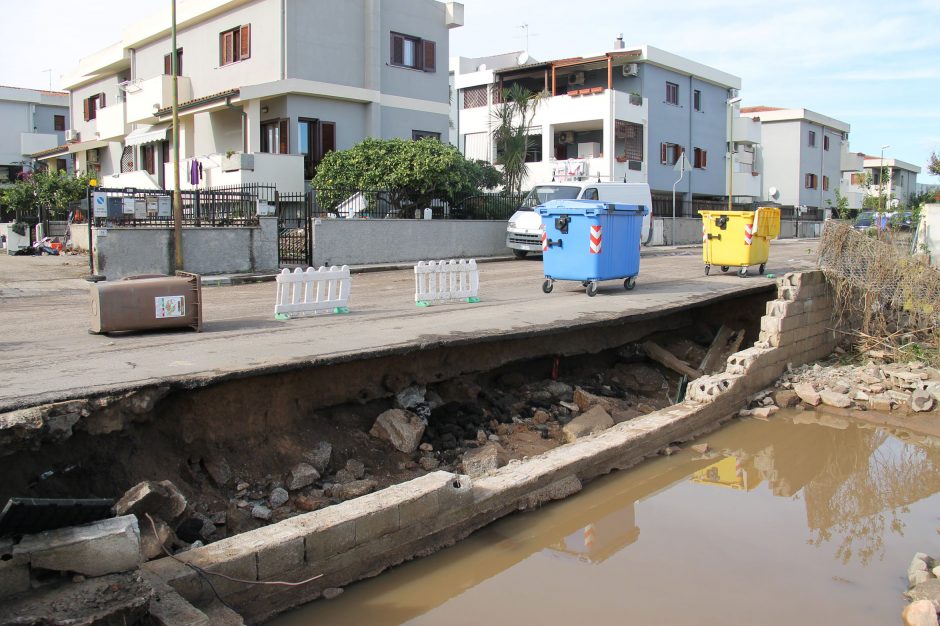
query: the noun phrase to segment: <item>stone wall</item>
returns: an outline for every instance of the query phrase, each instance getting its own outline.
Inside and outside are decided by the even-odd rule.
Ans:
[[[826,357],[835,346],[835,333],[830,329],[831,295],[821,272],[786,275],[778,280],[778,299],[768,302],[758,343],[731,356],[723,373],[697,379],[690,387],[686,402],[614,426],[603,432],[554,449],[524,462],[514,462],[479,479],[438,471],[411,481],[187,552],[180,559],[205,570],[230,577],[211,577],[217,593],[251,622],[259,621],[321,596],[324,591],[372,576],[395,564],[445,548],[504,515],[577,493],[585,482],[616,469],[627,469],[676,441],[686,440],[713,429],[736,414],[750,395],[770,385],[789,367]],[[213,592],[203,577],[182,563],[167,558],[144,565],[145,573],[167,584],[192,603],[210,602]],[[261,585],[238,581],[299,581],[321,576],[304,585],[292,587]]]

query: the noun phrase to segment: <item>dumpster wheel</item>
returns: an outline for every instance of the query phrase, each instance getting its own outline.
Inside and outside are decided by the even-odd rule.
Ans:
[[[748,272],[748,268],[745,266],[746,267],[741,267],[738,272],[738,276],[742,278],[746,276]]]
[[[723,272],[727,272],[730,268],[730,266],[726,266],[725,265],[721,266],[721,271]]]
[[[711,265],[707,264],[705,266],[705,275],[708,276],[710,271],[710,266]]]
[[[763,275],[765,272],[765,264],[760,264],[759,269],[759,274]]]
[[[586,288],[586,292],[589,297],[594,297],[597,293],[597,281],[591,281]]]
[[[636,277],[632,276],[625,279],[624,284],[624,288],[628,291],[633,290],[636,284]]]
[[[547,294],[552,292],[553,288],[553,281],[550,279],[548,279],[543,282],[542,288],[543,292]]]

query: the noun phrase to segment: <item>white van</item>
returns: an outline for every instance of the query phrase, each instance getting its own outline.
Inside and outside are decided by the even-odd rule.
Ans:
[[[641,242],[648,242],[650,235],[652,203],[649,185],[644,183],[572,181],[565,182],[538,184],[525,196],[521,204],[508,221],[506,244],[517,258],[524,258],[530,252],[541,252],[541,220],[534,208],[550,200],[584,199],[643,206],[647,208],[647,214],[643,219],[641,234]]]

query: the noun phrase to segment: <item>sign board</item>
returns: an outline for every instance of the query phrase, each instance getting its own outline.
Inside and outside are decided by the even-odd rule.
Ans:
[[[107,215],[108,218],[114,220],[118,220],[122,218],[123,214],[123,203],[121,197],[109,196],[107,199],[108,208]]]
[[[96,192],[92,194],[92,202],[94,207],[93,214],[94,218],[104,218],[108,217],[108,199],[106,193]]]
[[[123,213],[125,215],[135,215],[135,206],[136,200],[132,197],[125,197],[122,199]]]
[[[146,199],[146,217],[151,218],[157,217],[158,213],[158,196],[148,196]]]
[[[164,296],[162,297],[155,297],[155,317],[159,319],[181,317],[185,315],[185,296]]]
[[[136,198],[134,205],[134,217],[137,219],[146,219],[147,215],[147,202],[145,198]]]
[[[172,216],[172,204],[170,196],[158,196],[157,200],[158,204],[158,209],[157,213],[158,217],[164,217],[168,218]]]
[[[691,164],[684,151],[681,155],[680,159],[678,159],[673,167],[674,171],[681,172],[691,169]]]
[[[262,216],[273,216],[276,212],[276,205],[273,201],[263,200],[257,200],[257,215]]]

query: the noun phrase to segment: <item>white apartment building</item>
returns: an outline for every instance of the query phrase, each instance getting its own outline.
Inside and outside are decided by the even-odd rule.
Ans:
[[[860,208],[863,194],[860,189],[842,188],[843,172],[859,171],[859,156],[849,151],[849,124],[804,108],[790,109],[763,106],[741,107],[741,116],[760,121],[760,136],[763,183],[760,200],[777,203],[784,206],[823,210],[836,205],[836,189],[850,197],[850,208]]]
[[[919,190],[917,176],[921,171],[921,167],[896,159],[865,155],[864,160],[864,170],[871,185],[866,189],[870,195],[878,197],[881,192],[888,200],[897,199],[901,206],[906,206],[912,196],[917,194]]]
[[[449,130],[448,79],[446,69],[449,29],[463,25],[463,5],[432,0],[201,0],[180,0],[177,15],[177,39],[180,163],[182,188],[270,182],[283,191],[302,191],[326,152],[352,147],[366,137],[393,138],[445,137]],[[166,188],[172,186],[171,129],[172,60],[169,9],[163,13],[126,28],[121,41],[80,61],[78,68],[63,80],[70,93],[72,126],[64,152],[75,155],[78,169],[96,171],[103,187]]]
[[[674,167],[684,152],[690,164],[677,188],[679,203],[699,198],[715,199],[728,196],[729,121],[734,113],[733,98],[742,85],[738,77],[648,45],[627,47],[619,37],[611,51],[592,56],[538,62],[519,52],[474,59],[459,57],[451,60],[452,85],[456,93],[452,136],[466,157],[495,162],[494,114],[506,89],[517,83],[533,93],[543,93],[529,127],[528,184],[572,178],[648,182],[653,190],[654,205],[670,196],[678,175]],[[735,182],[735,196],[746,196],[760,190],[760,181],[751,157],[745,179]],[[743,153],[754,142],[756,125],[747,120],[749,128],[741,127],[735,140],[742,153],[739,164],[747,160]]]
[[[63,145],[69,124],[68,93],[0,86],[0,185],[14,182],[19,174],[28,168],[34,153],[47,151]],[[51,165],[58,169],[69,169],[69,159],[61,157],[51,160]]]

